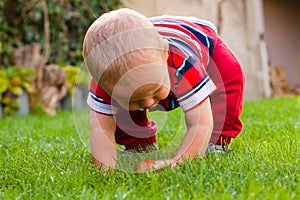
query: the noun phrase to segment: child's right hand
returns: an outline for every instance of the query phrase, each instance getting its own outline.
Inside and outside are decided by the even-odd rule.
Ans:
[[[170,159],[168,160],[155,160],[157,161],[149,160],[145,160],[139,163],[136,169],[136,173],[146,173],[156,171],[163,168],[167,166],[175,167],[176,163],[172,162],[174,161]]]
[[[141,162],[140,162],[137,167],[136,170],[137,173],[144,173],[151,172],[156,169],[154,168],[156,167],[154,167],[156,163],[154,161],[150,160],[145,160]]]

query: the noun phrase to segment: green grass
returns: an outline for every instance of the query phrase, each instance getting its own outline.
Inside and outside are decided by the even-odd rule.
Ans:
[[[173,170],[166,168],[158,172],[139,175],[124,171],[119,171],[105,175],[94,167],[89,151],[83,144],[75,128],[72,112],[62,112],[54,117],[36,114],[25,117],[13,117],[0,119],[0,199],[300,199],[300,193],[300,101],[300,97],[254,101],[245,103],[243,114],[244,128],[242,134],[232,142],[232,151],[222,156],[213,154],[191,162],[187,162]],[[172,140],[172,128],[178,129],[175,117],[174,120],[169,120],[159,135],[161,145],[167,145],[166,141]],[[174,117],[179,113],[173,113]],[[80,124],[76,128],[84,126]]]

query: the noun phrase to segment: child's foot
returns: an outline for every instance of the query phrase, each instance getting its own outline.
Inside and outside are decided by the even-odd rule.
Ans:
[[[206,154],[215,153],[221,153],[221,154],[229,151],[230,149],[231,148],[227,145],[223,144],[224,145],[218,144],[209,143],[206,153]]]

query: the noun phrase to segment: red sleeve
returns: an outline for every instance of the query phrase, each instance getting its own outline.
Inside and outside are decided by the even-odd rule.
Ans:
[[[216,88],[213,82],[208,75],[204,67],[201,63],[202,61],[198,58],[193,61],[193,59],[189,59],[183,55],[180,56],[180,52],[177,52],[172,49],[170,50],[174,52],[170,53],[168,61],[170,81],[171,83],[171,90],[177,97],[180,105],[184,112],[198,105],[206,99]],[[176,65],[180,63],[182,65]],[[180,70],[181,68],[186,70]]]
[[[87,101],[88,104],[91,109],[99,113],[105,114],[108,115],[112,115],[116,113],[116,109],[115,107],[111,105],[111,98],[93,78],[90,83],[90,90]]]
[[[210,96],[211,94],[216,88],[213,82],[206,71],[210,60],[210,55],[214,50],[215,42],[217,35],[216,29],[214,25],[206,21],[191,17],[183,17],[166,16],[160,17],[152,18],[152,22],[157,29],[160,35],[169,42],[169,57],[168,59],[169,73],[171,84],[171,91],[175,94],[180,105],[184,111],[186,111],[196,106]]]

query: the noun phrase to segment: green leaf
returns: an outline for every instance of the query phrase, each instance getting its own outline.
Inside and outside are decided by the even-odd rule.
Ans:
[[[23,82],[22,86],[25,88],[28,93],[33,93],[35,90],[34,86],[28,82]]]
[[[10,84],[8,80],[9,79],[4,78],[0,78],[0,95],[4,92],[9,88]]]
[[[11,90],[10,91],[15,94],[18,95],[22,95],[23,93],[23,89],[20,87],[13,87],[9,89]]]

